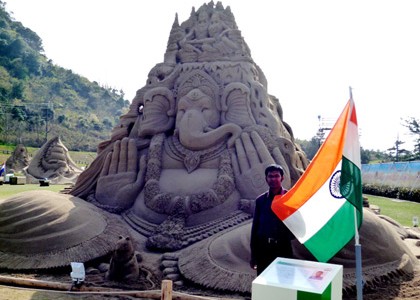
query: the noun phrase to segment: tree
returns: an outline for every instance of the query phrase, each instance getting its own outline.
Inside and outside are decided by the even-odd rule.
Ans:
[[[18,32],[26,43],[35,51],[39,52],[43,52],[44,51],[41,38],[34,32],[30,29],[25,27],[20,23],[22,22],[14,22],[13,24],[14,29]]]
[[[370,154],[369,150],[366,150],[361,147],[361,163],[364,164],[368,164],[370,161]]]
[[[397,139],[395,142],[394,146],[388,149],[387,150],[389,154],[393,161],[397,162],[400,161],[405,161],[410,160],[411,156],[411,152],[407,150],[400,147],[402,145],[405,143],[397,138]]]
[[[383,151],[377,150],[370,150],[361,148],[361,162],[362,164],[366,164],[371,162],[376,163],[380,163],[387,162],[391,161],[389,154]]]
[[[66,120],[66,116],[64,115],[60,115],[57,117],[57,121],[59,124],[63,124]]]
[[[314,139],[318,142],[318,149],[321,146],[325,139],[325,131],[321,128],[320,128],[317,133],[313,138]]]
[[[420,120],[417,119],[413,117],[411,117],[403,121],[406,122],[402,125],[409,129],[411,135],[413,135],[415,139],[415,142],[413,154],[413,159],[420,159]]]
[[[29,75],[29,71],[28,69],[21,58],[17,58],[10,61],[10,72],[12,76],[22,80],[27,78]]]
[[[11,98],[19,99],[23,98],[23,96],[24,86],[22,82],[15,79],[13,80],[12,78],[12,85],[13,83],[12,89],[10,95]]]
[[[301,140],[297,139],[296,142],[299,144],[309,160],[312,160],[316,153],[320,147],[320,143],[319,136],[317,135],[313,137],[312,137],[310,141],[305,140]]]
[[[24,106],[20,106],[17,105],[13,106],[11,111],[12,115],[12,118],[20,122],[24,121],[28,118],[27,117],[26,111]]]

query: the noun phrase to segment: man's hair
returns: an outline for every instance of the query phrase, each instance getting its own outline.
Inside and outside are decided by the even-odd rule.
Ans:
[[[282,167],[280,165],[276,164],[270,164],[270,165],[266,167],[265,172],[265,177],[267,177],[268,173],[271,172],[275,171],[279,171],[282,177],[284,175],[284,171]]]

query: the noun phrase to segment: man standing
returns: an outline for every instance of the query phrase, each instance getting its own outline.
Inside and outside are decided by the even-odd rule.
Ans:
[[[295,237],[279,218],[275,214],[270,207],[275,195],[283,195],[288,191],[282,188],[282,182],[284,178],[284,172],[281,166],[272,163],[265,170],[266,181],[269,187],[269,191],[259,196],[256,200],[251,235],[251,259],[250,263],[251,267],[257,270],[259,276],[273,260],[278,257],[292,258],[293,255],[291,242]]]

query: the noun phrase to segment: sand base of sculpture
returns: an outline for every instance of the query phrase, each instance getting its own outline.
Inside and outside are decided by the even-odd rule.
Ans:
[[[107,213],[76,197],[44,191],[22,193],[0,202],[0,268],[14,270],[48,269],[67,266],[73,261],[83,262],[97,268],[100,262],[106,263],[119,235],[132,237],[136,250],[142,254],[141,270],[156,282],[164,278],[173,280],[176,286],[186,288],[191,285],[207,290],[249,293],[256,274],[248,265],[250,251],[243,251],[249,246],[250,221],[246,221],[194,244],[181,250],[163,253],[153,252],[146,247],[147,237],[134,230],[126,224],[123,218],[117,215]],[[414,229],[408,230],[384,220],[365,209],[365,220],[360,232],[363,257],[363,269],[364,279],[369,287],[381,285],[378,278],[395,277],[412,274],[419,261],[409,248],[419,251],[418,241],[420,233]],[[355,290],[355,280],[353,240],[329,263],[344,265],[343,289],[351,291]],[[303,246],[295,241],[294,250],[297,258],[307,259],[312,257]],[[405,234],[406,244],[401,239],[401,234]],[[371,242],[372,236],[376,236],[376,243]],[[104,257],[102,261],[97,258]]]

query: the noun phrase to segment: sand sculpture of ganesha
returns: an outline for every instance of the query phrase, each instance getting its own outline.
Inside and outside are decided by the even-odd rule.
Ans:
[[[305,155],[295,142],[291,128],[283,119],[283,113],[279,100],[267,93],[267,82],[262,71],[252,59],[250,51],[239,31],[229,7],[225,8],[219,3],[208,2],[197,10],[193,9],[188,20],[179,25],[177,15],[171,30],[163,63],[159,63],[150,71],[146,85],[138,91],[127,114],[121,117],[120,125],[113,130],[111,139],[99,145],[97,158],[80,176],[71,194],[92,203],[106,211],[122,215],[126,226],[137,235],[136,242],[140,250],[150,254],[149,260],[156,253],[168,252],[172,255],[162,255],[163,259],[176,260],[177,269],[184,278],[211,288],[247,292],[256,273],[249,267],[249,237],[254,199],[267,189],[263,171],[269,163],[279,163],[285,170],[284,187],[289,188],[297,181],[308,165]],[[396,262],[405,252],[397,238],[387,233],[369,247],[364,250],[372,265]],[[377,225],[367,224],[365,228],[375,228],[363,234],[377,240]],[[343,250],[340,263],[352,262],[351,250]],[[159,274],[159,261],[144,260]],[[397,249],[392,253],[378,250],[386,242],[389,249]],[[308,257],[307,253],[295,249],[297,256]]]
[[[237,28],[230,8],[211,2],[192,12],[189,20],[179,26],[177,16],[172,27],[164,62],[155,66],[150,72],[147,85],[138,91],[128,113],[122,117],[120,126],[114,130],[111,140],[102,144],[98,158],[86,172],[82,174],[72,194],[82,197],[111,212],[121,212],[128,224],[147,238],[147,248],[163,251],[181,249],[235,224],[240,223],[250,218],[253,200],[267,189],[264,177],[264,170],[267,165],[276,162],[284,167],[286,175],[284,184],[287,189],[300,177],[309,162],[295,143],[290,127],[283,120],[282,109],[278,100],[267,93],[266,80],[261,70],[252,60],[249,49]]]

